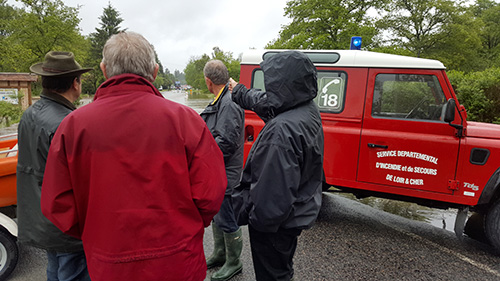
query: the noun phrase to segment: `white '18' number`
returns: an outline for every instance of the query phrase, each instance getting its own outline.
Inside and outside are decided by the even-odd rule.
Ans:
[[[338,96],[333,94],[330,95],[326,94],[322,96],[321,96],[323,100],[323,106],[326,107],[326,106],[331,107],[336,107],[338,104]]]

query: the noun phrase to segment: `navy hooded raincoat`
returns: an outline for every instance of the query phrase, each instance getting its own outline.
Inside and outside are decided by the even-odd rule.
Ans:
[[[289,229],[293,228],[304,229],[310,228],[317,217],[321,204],[323,152],[323,132],[319,109],[313,100],[317,93],[317,74],[313,63],[302,52],[288,51],[274,55],[260,64],[264,74],[265,92],[247,88],[239,83],[233,90],[233,100],[243,108],[251,110],[260,116],[266,123],[249,153],[240,184],[233,193],[233,204],[239,225],[249,224],[260,232],[275,232],[280,228]]]

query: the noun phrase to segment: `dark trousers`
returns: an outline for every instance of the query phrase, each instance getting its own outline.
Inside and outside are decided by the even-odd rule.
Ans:
[[[214,217],[214,221],[216,225],[226,233],[232,233],[238,230],[239,227],[236,221],[235,216],[232,205],[232,200],[231,195],[225,195],[220,209],[218,213]]]
[[[274,233],[261,232],[256,230],[250,225],[248,227],[249,233],[252,256],[256,278],[257,281],[277,281],[279,280],[288,281],[292,278],[294,273],[293,268],[293,258],[297,245],[297,239],[302,230],[298,229],[279,229],[278,232]]]

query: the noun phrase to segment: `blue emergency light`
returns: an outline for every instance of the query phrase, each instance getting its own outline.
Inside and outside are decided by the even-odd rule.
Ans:
[[[353,50],[361,50],[362,41],[362,37],[358,36],[353,36],[352,38],[351,36],[351,40],[350,49]]]

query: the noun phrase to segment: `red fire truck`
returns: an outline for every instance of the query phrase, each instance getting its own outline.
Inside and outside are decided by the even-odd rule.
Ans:
[[[459,104],[441,61],[356,50],[301,50],[317,65],[318,93],[315,101],[320,109],[325,138],[324,159],[325,186],[352,193],[359,197],[374,196],[412,202],[436,208],[458,208],[455,230],[458,237],[462,236],[469,209],[473,211],[481,229],[495,248],[500,249],[500,125],[467,121],[465,106]],[[284,50],[252,50],[242,55],[240,82],[248,87],[265,90],[263,73],[259,65],[265,58]],[[247,110],[245,124],[245,156],[265,123],[253,112]]]

